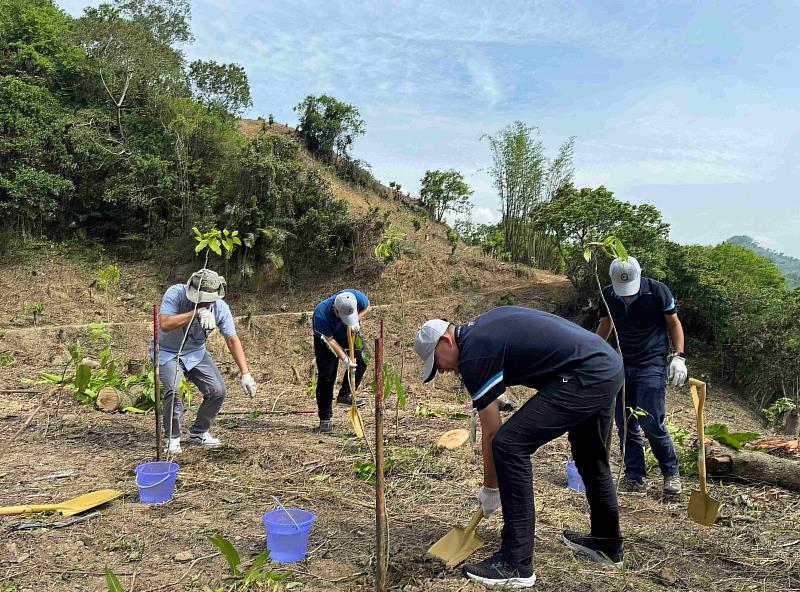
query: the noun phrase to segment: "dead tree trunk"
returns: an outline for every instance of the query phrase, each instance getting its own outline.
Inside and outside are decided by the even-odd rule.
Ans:
[[[797,436],[800,431],[800,411],[796,408],[786,412],[783,433],[784,435],[793,436]]]
[[[726,478],[736,478],[773,484],[796,491],[800,491],[800,461],[787,459],[756,451],[736,450],[724,448],[715,443],[706,448],[706,466],[708,471],[712,476]]]

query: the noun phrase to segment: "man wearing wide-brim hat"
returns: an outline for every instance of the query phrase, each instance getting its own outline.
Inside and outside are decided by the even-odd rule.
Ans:
[[[219,447],[221,443],[209,431],[224,401],[226,390],[223,378],[205,346],[206,340],[215,328],[219,329],[233,358],[241,373],[241,385],[244,391],[251,396],[256,393],[256,383],[250,373],[240,339],[237,335],[231,310],[224,300],[226,285],[225,279],[212,270],[204,269],[192,274],[186,284],[176,284],[167,289],[160,304],[159,325],[159,357],[160,379],[164,389],[163,412],[165,447],[170,454],[181,453],[180,425],[184,409],[183,398],[179,392],[181,378],[185,377],[199,388],[203,398],[194,422],[185,441],[209,448]]]

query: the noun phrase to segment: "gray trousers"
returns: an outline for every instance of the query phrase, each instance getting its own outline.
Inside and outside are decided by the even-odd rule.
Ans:
[[[176,357],[160,366],[160,380],[163,386],[163,421],[164,437],[176,438],[180,436],[180,425],[184,410],[184,401],[182,396],[178,393],[181,379],[183,375],[200,390],[203,400],[198,410],[196,418],[190,429],[190,433],[201,434],[209,430],[223,403],[226,393],[226,389],[223,378],[216,365],[207,351],[203,359],[194,367],[187,372]]]

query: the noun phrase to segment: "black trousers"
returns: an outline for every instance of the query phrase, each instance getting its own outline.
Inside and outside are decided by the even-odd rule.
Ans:
[[[319,335],[314,333],[314,348],[318,374],[316,388],[316,399],[319,418],[323,420],[331,419],[333,415],[333,390],[337,375],[339,360],[331,351]],[[355,349],[356,365],[356,389],[360,385],[366,366],[361,349]],[[347,372],[345,372],[339,392],[339,398],[351,394]]]
[[[506,422],[494,437],[492,445],[494,461],[497,472],[504,521],[501,550],[504,559],[512,565],[530,565],[533,557],[535,518],[531,456],[541,446],[567,433],[576,466],[584,482],[591,515],[591,535],[608,542],[610,552],[621,543],[616,494],[608,461],[605,441],[612,418],[611,402],[623,383],[623,373],[621,369],[618,377],[612,380],[584,387],[575,378],[565,381],[559,378],[547,384]]]

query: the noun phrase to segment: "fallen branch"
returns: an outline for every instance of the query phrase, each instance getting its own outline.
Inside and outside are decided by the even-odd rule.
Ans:
[[[800,462],[770,455],[762,452],[757,452],[724,448],[715,442],[706,450],[706,467],[710,474],[716,477],[729,478],[736,478],[773,484],[796,491],[800,491]]]

